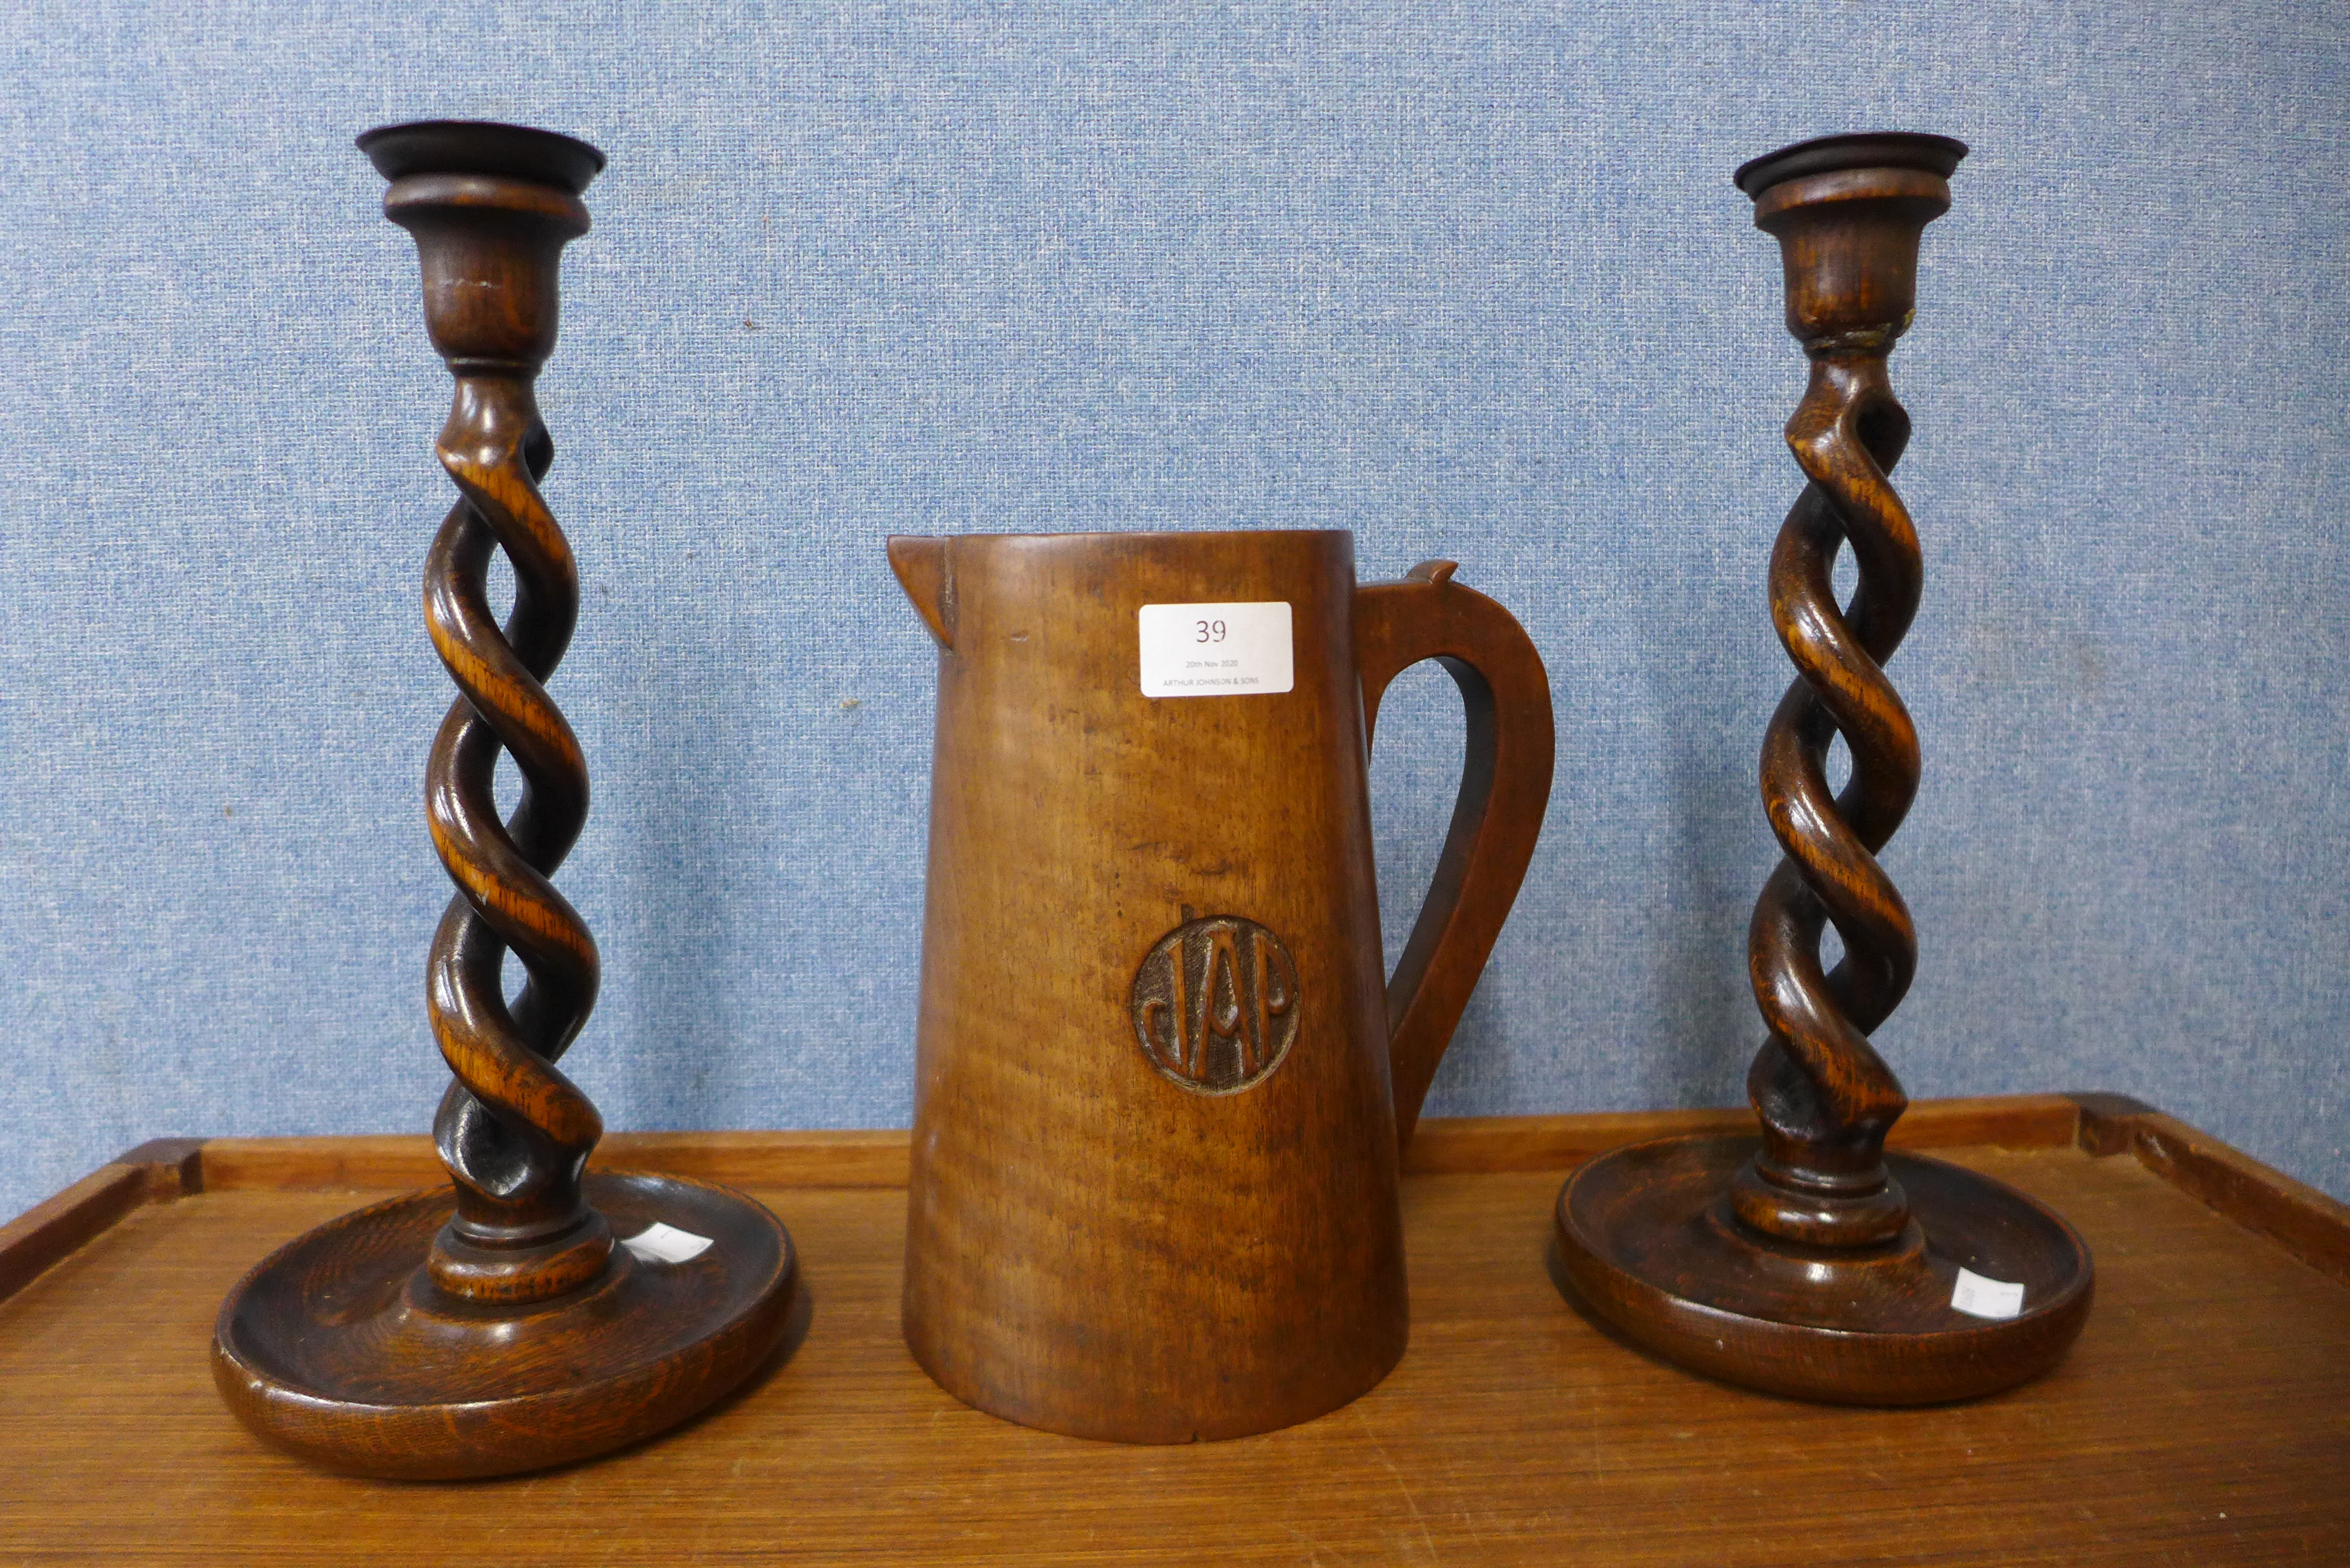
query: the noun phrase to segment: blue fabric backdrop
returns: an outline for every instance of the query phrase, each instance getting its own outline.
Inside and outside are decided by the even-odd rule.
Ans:
[[[1923,930],[1919,982],[1879,1041],[1917,1096],[2082,1087],[2133,1091],[2345,1196],[2350,955],[2345,524],[2350,10],[2315,5],[1668,4],[1338,8],[168,3],[18,0],[0,30],[0,1213],[22,1206],[143,1136],[424,1128],[444,1076],[421,1018],[422,951],[446,889],[420,817],[422,753],[449,691],[420,628],[418,571],[449,490],[430,452],[446,383],[421,335],[413,253],[349,138],[378,121],[437,115],[513,119],[581,133],[609,151],[542,398],[560,451],[546,489],[583,559],[585,619],[555,685],[595,773],[595,815],[562,883],[602,940],[604,999],[571,1063],[615,1127],[883,1126],[908,1116],[933,652],[884,566],[887,532],[1349,526],[1370,574],[1441,553],[1523,618],[1553,670],[1563,744],[1544,847],[1431,1100],[1439,1114],[1734,1103],[1757,1032],[1742,968],[1746,912],[1774,855],[1754,794],[1760,732],[1786,676],[1762,594],[1768,545],[1797,481],[1778,438],[1803,369],[1781,326],[1776,253],[1728,180],[1737,162],[1803,135],[1892,125],[1967,138],[1955,212],[1928,233],[1919,321],[1894,365],[1919,431],[1902,473],[1929,559],[1924,615],[1893,669],[1925,735],[1924,792],[1887,859]],[[1375,768],[1391,954],[1430,869],[1461,749],[1450,682],[1423,669],[1392,698]]]

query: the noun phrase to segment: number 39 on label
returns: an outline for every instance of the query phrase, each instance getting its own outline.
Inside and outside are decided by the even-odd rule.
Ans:
[[[1222,696],[1284,693],[1294,690],[1294,658],[1291,604],[1276,602],[1145,605],[1139,613],[1140,688],[1145,696],[1154,698]]]

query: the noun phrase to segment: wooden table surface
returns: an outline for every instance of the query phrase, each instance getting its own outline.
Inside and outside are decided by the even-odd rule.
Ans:
[[[1014,1428],[956,1404],[917,1369],[898,1335],[904,1135],[680,1135],[610,1139],[613,1162],[734,1179],[782,1216],[801,1246],[808,1298],[804,1340],[743,1393],[661,1440],[550,1474],[466,1484],[390,1484],[330,1477],[255,1445],[211,1387],[205,1348],[221,1296],[268,1248],[386,1189],[432,1179],[424,1139],[225,1140],[129,1156],[0,1233],[0,1562],[241,1563],[2350,1563],[2350,1211],[2126,1101],[2040,1096],[1918,1106],[1901,1139],[2010,1181],[2066,1214],[2095,1252],[2099,1296],[2072,1357],[2043,1382],[1970,1406],[1892,1412],[1807,1407],[1699,1380],[1617,1344],[1564,1303],[1544,1267],[1553,1197],[1576,1158],[1640,1134],[1737,1123],[1715,1113],[1428,1124],[1404,1189],[1414,1318],[1410,1352],[1384,1386],[1337,1414],[1263,1438],[1166,1449],[1096,1444]]]

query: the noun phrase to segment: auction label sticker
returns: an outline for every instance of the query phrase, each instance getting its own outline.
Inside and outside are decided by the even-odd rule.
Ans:
[[[690,1261],[712,1246],[712,1240],[658,1221],[638,1235],[623,1240],[621,1244],[640,1261],[676,1264]]]
[[[1139,667],[1141,692],[1149,699],[1287,693],[1294,688],[1292,611],[1289,602],[1144,605],[1139,611]]]
[[[2002,1282],[1978,1275],[1962,1267],[1958,1272],[1950,1305],[1958,1312],[1987,1319],[2002,1320],[2017,1317],[2022,1310],[2025,1286],[2020,1282]]]

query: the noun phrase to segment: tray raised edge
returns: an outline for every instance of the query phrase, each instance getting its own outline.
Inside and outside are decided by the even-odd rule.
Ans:
[[[2076,1147],[2095,1159],[2128,1155],[2158,1179],[2345,1286],[2350,1284],[2350,1208],[2133,1097],[2087,1092],[1927,1100],[1912,1105],[1887,1141],[1898,1147]],[[0,1228],[0,1302],[137,1210],[203,1191],[402,1189],[438,1184],[445,1176],[430,1138],[421,1136],[369,1135],[286,1138],[161,1138],[140,1144]],[[602,1141],[593,1163],[753,1187],[901,1187],[907,1182],[909,1134],[900,1130],[613,1133]],[[1424,1119],[1403,1161],[1408,1175],[1569,1169],[1601,1152],[1648,1138],[1747,1130],[1752,1114],[1743,1108]]]

